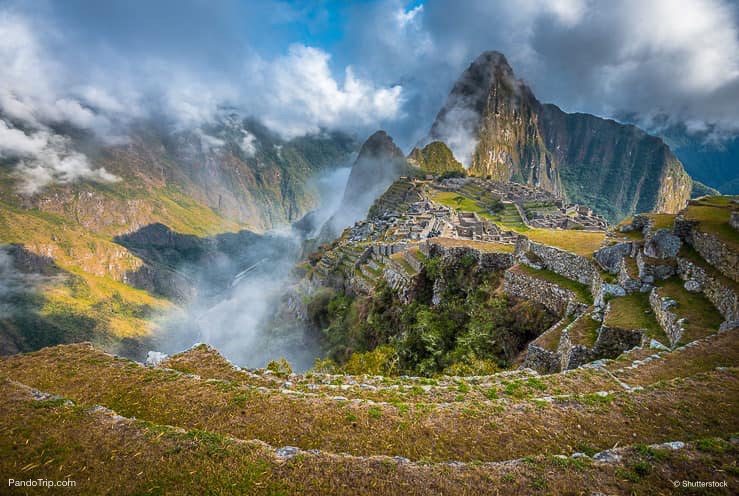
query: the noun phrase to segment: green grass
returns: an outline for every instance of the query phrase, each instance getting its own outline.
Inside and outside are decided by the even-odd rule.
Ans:
[[[601,325],[601,322],[592,319],[589,312],[585,312],[578,318],[568,331],[569,336],[572,343],[590,347],[594,346],[598,336],[597,332]]]
[[[622,297],[616,297],[610,300],[610,311],[605,315],[604,324],[608,326],[628,330],[635,330],[642,329],[646,330],[648,335],[662,342],[665,340],[665,336],[660,326],[655,317],[649,302],[649,297],[648,293],[636,293]]]
[[[739,209],[739,207],[730,202],[734,199],[739,199],[739,196],[724,196],[716,197],[714,196],[691,202],[684,213],[687,220],[693,220],[698,222],[698,230],[714,235],[729,247],[732,251],[739,251],[739,232],[729,225],[730,211]]]
[[[670,310],[679,316],[686,319],[685,331],[680,343],[686,343],[706,336],[715,333],[723,321],[722,317],[710,301],[701,293],[691,293],[684,289],[683,282],[679,279],[674,277],[658,284],[661,294],[675,300],[678,304]]]
[[[569,279],[554,272],[545,269],[539,270],[523,264],[518,266],[520,270],[527,274],[555,284],[564,289],[568,289],[574,293],[578,301],[585,303],[592,304],[593,298],[589,286]]]
[[[458,192],[437,191],[431,197],[432,200],[455,209],[470,212],[478,213],[478,214],[488,212],[485,208],[481,206],[474,200]]]

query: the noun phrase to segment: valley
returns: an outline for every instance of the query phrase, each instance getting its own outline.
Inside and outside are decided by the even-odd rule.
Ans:
[[[694,181],[664,141],[633,126],[541,103],[500,52],[485,51],[457,79],[425,136],[405,153],[386,130],[377,130],[361,143],[355,135],[325,129],[285,138],[257,119],[224,107],[206,124],[188,128],[151,118],[129,124],[126,142],[112,144],[73,126],[65,135],[105,177],[53,181],[30,191],[22,159],[0,155],[0,419],[0,472],[35,479],[70,479],[82,494],[673,494],[675,480],[722,481],[715,494],[733,494],[739,482],[739,447],[739,197],[720,194]]]

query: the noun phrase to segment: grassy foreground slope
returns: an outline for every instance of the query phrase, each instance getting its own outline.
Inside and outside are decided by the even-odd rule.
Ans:
[[[385,385],[383,378],[290,374],[237,370],[212,350],[201,346],[172,359],[165,365],[186,370],[153,369],[79,345],[65,345],[0,361],[0,390],[5,399],[0,424],[0,471],[9,478],[75,479],[81,494],[199,494],[205,491],[217,494],[430,494],[563,494],[599,491],[608,494],[673,493],[672,480],[725,481],[729,485],[710,494],[730,494],[739,482],[736,464],[737,398],[737,330],[708,337],[692,346],[662,353],[647,363],[638,350],[608,363],[609,373],[585,369],[548,376],[499,374],[481,378],[395,379]],[[464,396],[451,403],[433,396],[446,387]],[[389,394],[408,385],[408,395],[388,401]],[[625,390],[609,374],[643,389]],[[474,389],[483,384],[495,392],[483,398]],[[337,392],[328,389],[337,379],[350,386]],[[670,441],[685,442],[670,446],[658,444]]]

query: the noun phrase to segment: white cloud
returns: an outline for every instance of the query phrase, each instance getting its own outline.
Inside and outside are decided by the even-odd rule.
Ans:
[[[72,149],[70,139],[46,130],[37,131],[27,134],[20,130],[11,127],[5,122],[0,119],[0,158],[11,158],[19,160],[16,170],[21,179],[21,191],[26,194],[33,194],[52,182],[68,183],[82,178],[106,182],[113,182],[119,179],[102,168],[93,169],[86,156]]]
[[[247,158],[253,157],[255,155],[256,151],[257,138],[246,130],[242,129],[241,131],[243,135],[243,137],[239,144],[241,149]]]
[[[259,78],[255,93],[258,99],[252,103],[260,109],[258,116],[270,127],[287,138],[317,132],[323,127],[342,127],[355,128],[370,125],[382,120],[398,118],[402,107],[401,86],[397,85],[387,88],[376,87],[373,83],[356,77],[351,67],[346,67],[343,84],[334,78],[329,67],[330,55],[319,49],[302,45],[292,45],[286,55],[269,62],[258,62],[256,66]]]

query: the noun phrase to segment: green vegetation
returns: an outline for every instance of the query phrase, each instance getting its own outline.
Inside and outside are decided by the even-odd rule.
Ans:
[[[623,297],[614,298],[609,301],[610,306],[610,310],[605,316],[604,324],[608,326],[629,330],[633,330],[642,329],[646,330],[648,336],[652,337],[665,344],[666,337],[655,317],[650,305],[648,293],[634,293]]]
[[[668,280],[659,283],[660,293],[676,301],[677,305],[670,310],[676,313],[679,317],[687,319],[684,326],[685,331],[680,343],[686,343],[704,337],[717,331],[723,320],[717,309],[713,305],[702,293],[691,293],[684,289],[681,279],[674,277]]]
[[[454,157],[450,149],[442,141],[433,141],[425,146],[422,150],[414,148],[409,157],[409,160],[424,171],[433,174],[465,174],[465,168]]]
[[[486,373],[508,365],[530,340],[553,323],[553,318],[539,305],[526,301],[515,301],[494,291],[500,283],[501,273],[480,276],[476,271],[474,257],[463,257],[451,266],[436,258],[426,259],[419,284],[420,296],[408,305],[401,304],[396,294],[382,280],[372,296],[351,298],[341,293],[325,290],[317,292],[308,304],[308,313],[311,320],[322,332],[331,358],[352,373],[407,373],[419,375],[433,375],[441,372],[475,374]],[[433,285],[436,279],[443,279],[446,287],[437,306],[431,303]]]

